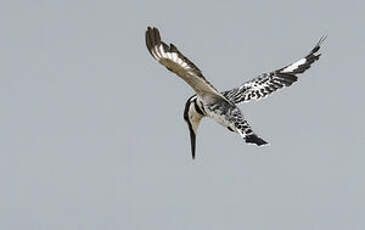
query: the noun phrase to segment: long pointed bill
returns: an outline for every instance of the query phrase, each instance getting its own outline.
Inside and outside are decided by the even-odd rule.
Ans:
[[[190,137],[191,141],[191,142],[192,159],[195,159],[195,153],[196,141],[196,137],[195,133],[189,124]]]

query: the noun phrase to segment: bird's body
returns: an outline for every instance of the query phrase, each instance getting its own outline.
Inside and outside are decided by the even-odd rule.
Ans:
[[[194,95],[187,101],[184,115],[184,119],[189,123],[190,121],[193,129],[190,131],[195,133],[201,119],[206,116],[214,120],[221,125],[229,130],[238,134],[242,137],[249,143],[254,143],[260,146],[267,143],[267,142],[258,137],[256,134],[254,134],[247,121],[245,120],[241,111],[235,104],[227,100],[224,100],[218,97],[211,96],[201,97],[198,95]]]
[[[289,86],[298,79],[296,74],[303,73],[315,61],[319,59],[320,54],[316,54],[320,47],[321,42],[326,38],[322,38],[307,56],[293,63],[282,68],[269,73],[264,73],[255,78],[244,83],[240,86],[231,90],[220,92],[213,87],[205,78],[199,68],[194,65],[191,61],[181,54],[173,44],[168,45],[161,41],[159,31],[155,28],[148,27],[146,34],[146,45],[152,56],[169,70],[175,73],[190,85],[196,93],[196,94],[189,98],[186,103],[184,113],[184,118],[188,125],[190,133],[192,154],[194,159],[195,155],[196,133],[201,119],[206,116],[211,118],[231,131],[237,133],[248,143],[252,143],[260,146],[268,143],[255,134],[239,109],[236,104],[254,99],[258,100],[267,96],[278,89]]]

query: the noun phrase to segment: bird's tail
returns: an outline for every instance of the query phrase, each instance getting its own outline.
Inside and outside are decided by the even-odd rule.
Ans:
[[[259,146],[264,145],[269,143],[267,142],[261,138],[256,135],[257,134],[252,133],[252,134],[245,136],[245,139],[246,143],[250,143],[255,144]]]

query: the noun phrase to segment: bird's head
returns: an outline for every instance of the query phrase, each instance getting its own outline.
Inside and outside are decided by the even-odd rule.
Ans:
[[[201,120],[204,116],[204,114],[199,107],[197,103],[197,95],[194,95],[188,99],[185,106],[184,115],[184,120],[187,122],[190,134],[191,144],[192,158],[195,159],[196,136],[196,135],[199,124]]]

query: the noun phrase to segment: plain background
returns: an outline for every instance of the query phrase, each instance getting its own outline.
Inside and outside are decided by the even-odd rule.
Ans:
[[[181,1],[3,1],[0,10],[0,106],[0,229],[222,229],[365,229],[364,134],[364,70],[364,1],[240,1],[202,2],[190,0]],[[300,58],[308,52],[323,34],[329,34],[322,48],[323,56],[295,85],[264,100],[239,106],[257,133],[272,144],[261,148],[245,144],[241,138],[208,119],[203,120],[197,138],[197,159],[192,162],[187,124],[183,121],[184,101],[194,93],[189,86],[154,61],[145,47],[144,33],[147,25],[158,26],[165,42],[172,42],[203,71],[204,75],[220,90],[232,88],[260,73],[273,70]]]

